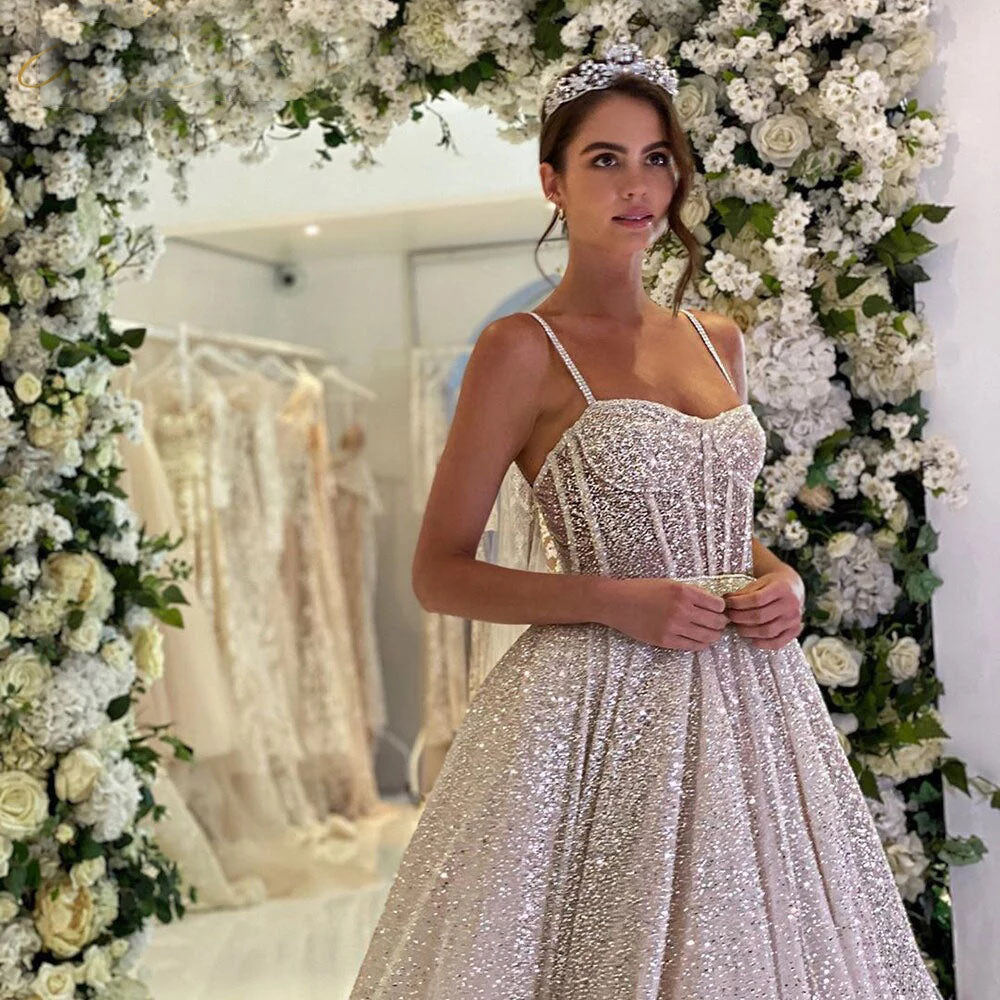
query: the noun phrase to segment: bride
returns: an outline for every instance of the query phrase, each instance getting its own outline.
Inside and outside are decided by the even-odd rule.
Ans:
[[[677,81],[665,64],[619,42],[600,61],[568,70],[544,99],[539,178],[568,228],[569,262],[562,280],[535,312],[508,316],[484,328],[469,359],[450,433],[430,492],[413,563],[413,588],[425,609],[468,618],[529,625],[486,677],[457,732],[399,867],[351,994],[351,1000],[817,1000],[941,1000],[918,950],[874,824],[798,640],[805,593],[800,576],[752,537],[754,484],[764,462],[765,434],[749,404],[739,328],[725,316],[678,308],[698,260],[696,243],[679,218],[695,168],[671,101]],[[513,462],[529,484],[557,548],[560,573],[534,573],[476,561],[476,545],[509,464]],[[650,301],[640,280],[644,250],[670,227],[692,255],[669,311]]]

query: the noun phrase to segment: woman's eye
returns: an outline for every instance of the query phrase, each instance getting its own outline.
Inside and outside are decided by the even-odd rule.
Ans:
[[[655,152],[650,154],[651,157],[659,157],[663,166],[670,163],[670,154],[663,152]],[[599,155],[591,162],[595,165],[600,165],[600,161],[606,158],[614,159],[614,155],[610,153],[604,153]]]

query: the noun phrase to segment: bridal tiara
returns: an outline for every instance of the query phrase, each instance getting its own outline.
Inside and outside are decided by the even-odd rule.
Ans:
[[[629,41],[627,35],[622,35],[606,48],[604,58],[600,60],[586,59],[576,71],[560,77],[549,90],[542,103],[546,118],[562,104],[592,90],[604,89],[617,77],[627,74],[643,77],[660,87],[672,96],[678,91],[678,75],[668,66],[663,56],[646,57],[638,45]]]

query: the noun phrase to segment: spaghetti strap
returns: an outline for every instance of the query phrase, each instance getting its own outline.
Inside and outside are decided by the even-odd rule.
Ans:
[[[541,316],[534,312],[528,311],[528,315],[533,316],[542,326],[551,341],[562,358],[571,375],[583,394],[588,404],[595,402],[595,398],[586,382],[550,326]]]
[[[716,351],[711,341],[708,337],[701,322],[689,311],[683,308],[679,310],[693,323],[709,351],[719,366],[731,387],[735,390],[735,386],[725,366]]]

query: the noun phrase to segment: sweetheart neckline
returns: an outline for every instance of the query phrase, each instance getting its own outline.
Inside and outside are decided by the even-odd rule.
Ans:
[[[568,425],[547,453],[535,476],[528,484],[529,491],[533,492],[542,475],[570,435],[590,411],[603,404],[612,403],[634,403],[651,406],[681,418],[701,423],[712,423],[728,415],[747,409],[753,410],[750,403],[744,403],[725,409],[710,417],[703,417],[682,411],[659,401],[628,397],[595,399],[588,402],[577,418]]]

